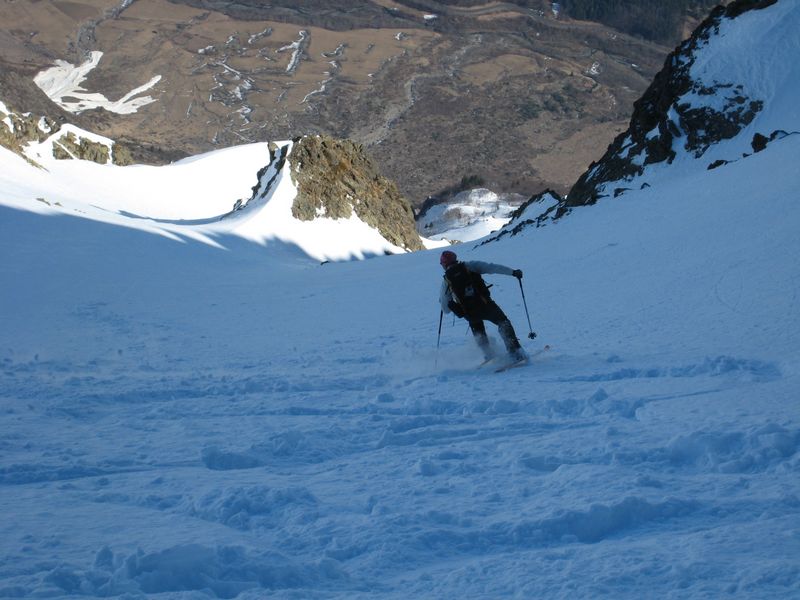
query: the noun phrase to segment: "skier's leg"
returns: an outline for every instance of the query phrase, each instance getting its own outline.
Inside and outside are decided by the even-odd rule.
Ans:
[[[512,356],[516,358],[522,357],[522,351],[521,346],[514,329],[509,319],[496,303],[492,302],[487,306],[487,319],[497,325],[499,333],[506,347],[507,352]]]
[[[480,317],[469,317],[469,324],[476,342],[481,350],[485,360],[489,360],[492,356],[490,345],[483,321]]]
[[[507,318],[497,326],[505,344],[508,354],[517,359],[525,358],[524,352],[518,339],[511,323]]]

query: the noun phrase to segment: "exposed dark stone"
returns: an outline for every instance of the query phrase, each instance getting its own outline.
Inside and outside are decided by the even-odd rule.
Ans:
[[[761,151],[765,149],[770,140],[765,136],[757,132],[753,137],[751,144],[753,149],[756,153]]]
[[[728,161],[720,159],[713,161],[708,167],[708,170],[712,170],[717,168],[726,164],[728,164]]]

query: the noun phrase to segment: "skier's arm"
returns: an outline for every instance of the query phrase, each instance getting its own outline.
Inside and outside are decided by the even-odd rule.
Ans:
[[[500,274],[513,276],[515,271],[509,267],[503,265],[481,261],[469,261],[465,263],[469,270],[482,274]]]
[[[451,310],[447,304],[453,299],[446,281],[443,281],[440,289],[439,298],[440,303],[442,310],[445,314],[449,314]]]
[[[455,299],[446,281],[443,281],[442,287],[440,291],[440,303],[443,313],[449,314],[452,313],[459,318],[464,318],[465,314],[463,309],[459,303]]]

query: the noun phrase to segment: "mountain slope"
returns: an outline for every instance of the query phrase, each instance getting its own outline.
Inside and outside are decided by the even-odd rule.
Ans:
[[[798,138],[786,138],[741,164],[733,176],[717,170],[576,212],[559,225],[525,233],[462,255],[522,267],[534,328],[555,348],[526,367],[498,376],[473,371],[480,358],[462,323],[446,324],[436,354],[438,264],[436,252],[326,265],[233,238],[225,241],[228,252],[190,240],[186,243],[85,219],[0,208],[2,390],[0,508],[6,516],[0,538],[0,589],[10,597],[162,595],[169,598],[226,597],[459,598],[476,594],[542,597],[667,595],[678,587],[686,597],[788,597],[800,590],[796,573],[800,424],[796,396],[800,364],[798,298],[797,175],[777,177],[798,156]],[[525,317],[515,280],[496,276],[492,293],[524,334]]]
[[[624,126],[633,101],[644,89],[668,50],[597,24],[555,18],[545,1],[527,6],[488,2],[465,8],[436,3],[369,1],[355,3],[303,2],[172,2],[165,0],[43,0],[39,2],[7,2],[0,5],[0,18],[7,28],[0,37],[0,99],[17,111],[34,110],[18,88],[6,98],[6,71],[30,81],[37,77],[59,105],[80,111],[81,126],[136,148],[143,145],[142,158],[165,161],[236,144],[294,138],[316,132],[364,144],[384,174],[394,180],[415,206],[468,175],[480,174],[494,191],[530,192],[550,185],[563,192]]]
[[[528,366],[498,375],[474,370],[481,357],[461,322],[444,321],[438,348],[438,251],[323,265],[278,240],[263,246],[236,235],[216,238],[227,249],[50,211],[45,215],[9,207],[16,199],[0,196],[0,510],[0,597],[316,598],[371,599],[502,597],[551,598],[786,598],[800,595],[800,477],[800,310],[798,135],[789,135],[738,161],[708,171],[705,156],[676,152],[675,161],[648,165],[642,175],[652,184],[575,210],[552,226],[524,229],[478,248],[457,247],[461,258],[495,261],[520,269],[537,341],[524,340],[529,352],[552,344]],[[780,2],[732,20],[729,27],[746,25],[752,40],[760,28],[798,30],[793,3]],[[519,286],[512,277],[489,276],[493,295],[523,336],[528,326]],[[793,88],[777,85],[768,106],[791,106]],[[737,136],[706,150],[723,154],[743,143]]]
[[[788,99],[797,92],[798,70],[793,61],[783,58],[800,52],[800,46],[789,25],[797,22],[797,6],[784,2],[770,11],[762,10],[775,4],[775,0],[752,0],[718,8],[666,61],[665,67],[642,98],[637,102],[628,132],[619,136],[598,164],[594,164],[571,190],[566,206],[574,206],[589,203],[610,192],[614,181],[620,181],[620,192],[630,186],[651,185],[646,179],[638,180],[648,165],[664,162],[672,163],[679,155],[697,159],[693,168],[715,168],[728,162],[745,158],[761,147],[756,143],[759,138],[767,140],[800,130],[800,112]]]

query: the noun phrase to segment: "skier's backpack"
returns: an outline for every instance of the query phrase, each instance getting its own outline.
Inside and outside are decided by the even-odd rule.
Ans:
[[[490,293],[488,288],[481,275],[476,272],[470,271],[463,262],[457,262],[447,269],[444,276],[450,290],[457,301],[468,311],[476,305],[488,303],[490,299]]]

